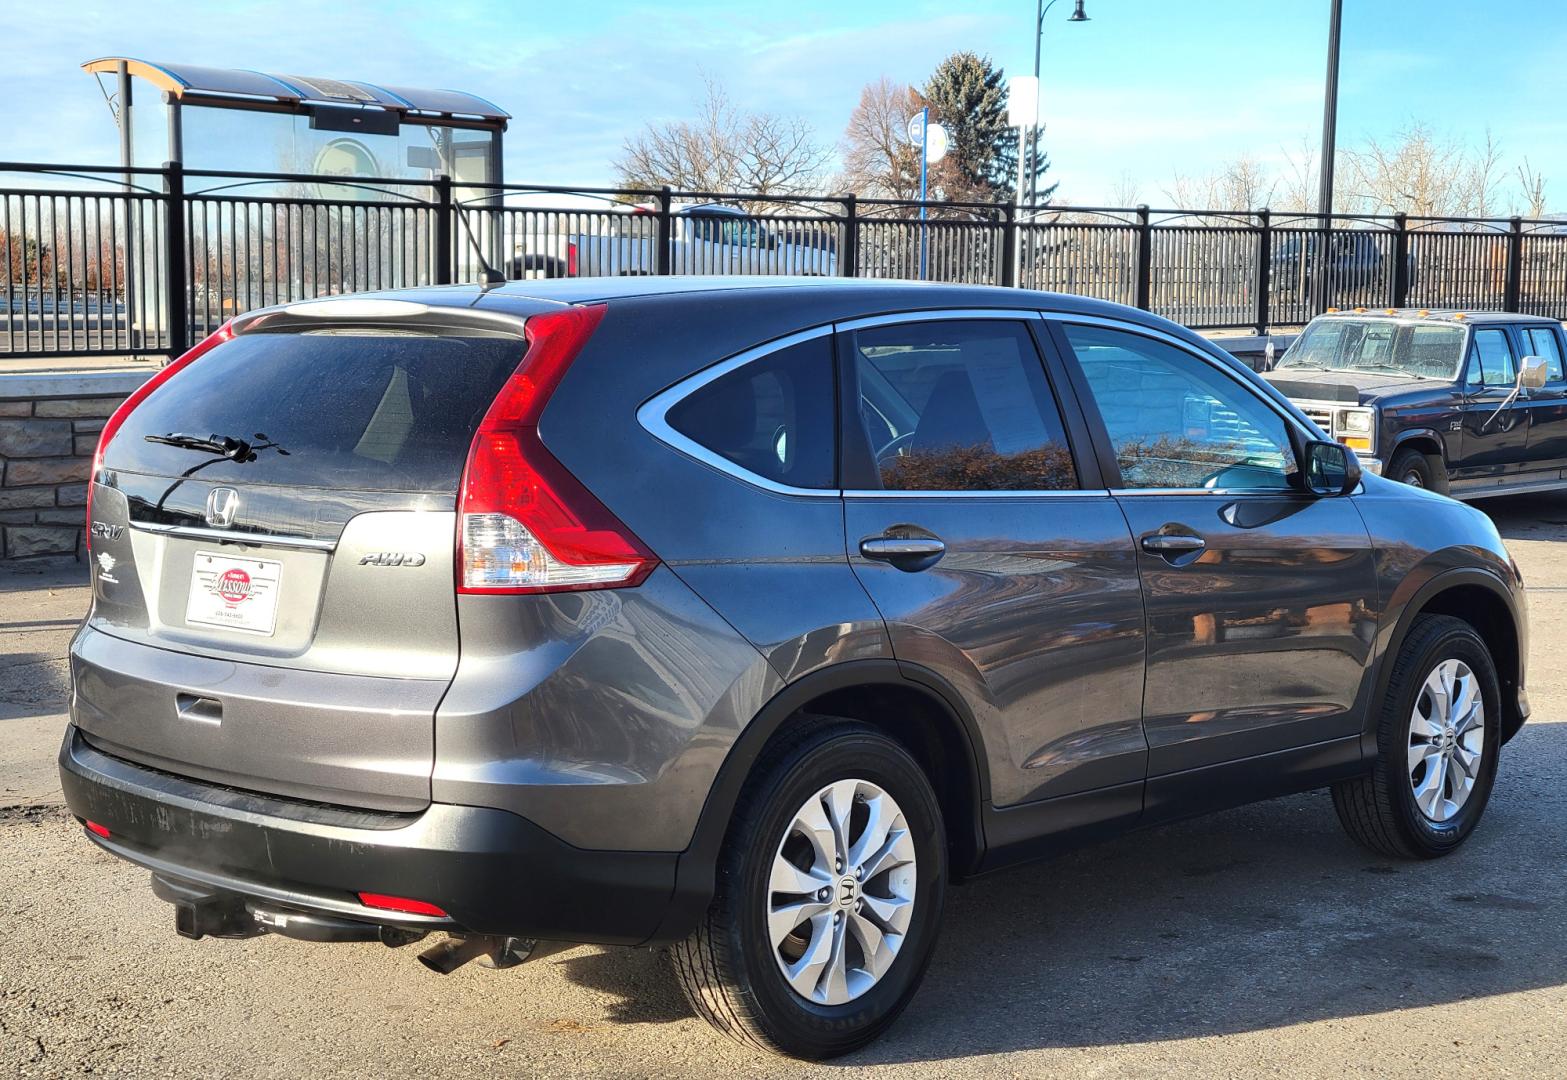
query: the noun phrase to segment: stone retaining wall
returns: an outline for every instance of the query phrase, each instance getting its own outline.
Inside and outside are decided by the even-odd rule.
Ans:
[[[104,375],[0,377],[0,560],[55,555],[84,556],[84,521],[88,474],[103,424],[128,393],[152,372],[148,370]]]

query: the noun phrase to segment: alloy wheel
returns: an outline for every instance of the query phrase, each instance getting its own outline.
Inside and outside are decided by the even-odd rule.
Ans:
[[[1409,779],[1417,807],[1430,821],[1444,824],[1460,811],[1474,790],[1485,751],[1485,717],[1483,697],[1475,673],[1463,661],[1449,658],[1438,663],[1428,675],[1417,697],[1410,721],[1408,753]]]
[[[768,935],[776,962],[794,993],[817,1005],[839,1005],[853,1000],[873,988],[893,965],[910,926],[916,894],[916,852],[907,821],[896,801],[878,785],[862,779],[843,779],[821,789],[796,812],[774,856],[766,899]]]

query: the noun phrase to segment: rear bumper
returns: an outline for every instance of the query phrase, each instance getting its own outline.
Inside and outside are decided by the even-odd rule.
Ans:
[[[642,944],[652,937],[666,913],[674,889],[677,853],[593,851],[573,847],[520,816],[499,809],[435,803],[417,814],[367,812],[254,794],[159,772],[100,752],[69,725],[58,761],[66,804],[75,817],[101,825],[109,835],[86,834],[104,850],[151,870],[156,877],[268,908],[405,928],[610,944]],[[439,906],[450,918],[389,912],[365,907],[356,897],[361,891],[415,899]]]

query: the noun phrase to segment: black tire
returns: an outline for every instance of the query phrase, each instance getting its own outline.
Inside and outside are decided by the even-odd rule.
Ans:
[[[1333,785],[1332,800],[1343,827],[1353,839],[1376,853],[1397,858],[1428,859],[1449,854],[1467,839],[1482,817],[1494,784],[1499,756],[1501,695],[1496,670],[1487,646],[1470,624],[1449,616],[1421,615],[1411,627],[1393,666],[1377,729],[1378,753],[1371,773]],[[1485,711],[1484,747],[1473,789],[1457,813],[1443,822],[1434,821],[1419,809],[1412,788],[1408,754],[1412,717],[1427,676],[1446,659],[1461,659],[1474,673]]]
[[[1386,476],[1399,482],[1434,491],[1440,494],[1447,494],[1449,489],[1448,474],[1440,456],[1426,454],[1415,448],[1407,448],[1396,452],[1387,468]]]
[[[937,936],[947,875],[945,834],[939,804],[925,773],[905,749],[869,726],[850,720],[814,716],[771,746],[759,760],[740,797],[717,866],[715,896],[699,928],[669,951],[679,984],[694,1010],[719,1030],[744,1045],[811,1061],[846,1054],[871,1042],[893,1022],[915,993],[929,960]],[[779,968],[767,930],[766,907],[772,861],[796,812],[828,784],[843,779],[869,780],[890,794],[904,814],[915,849],[914,908],[902,945],[881,979],[860,996],[839,1005],[816,1004],[795,993]]]

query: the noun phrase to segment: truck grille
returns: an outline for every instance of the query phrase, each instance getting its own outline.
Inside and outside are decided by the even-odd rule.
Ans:
[[[1332,416],[1333,412],[1332,407],[1296,402],[1298,408],[1326,433],[1332,435]]]

